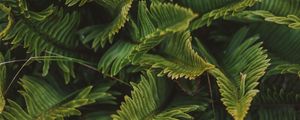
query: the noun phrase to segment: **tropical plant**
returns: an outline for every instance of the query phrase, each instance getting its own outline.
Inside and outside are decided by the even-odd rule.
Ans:
[[[200,120],[296,120],[300,119],[300,58],[300,0],[0,0],[0,120],[146,120],[187,120],[191,119]]]

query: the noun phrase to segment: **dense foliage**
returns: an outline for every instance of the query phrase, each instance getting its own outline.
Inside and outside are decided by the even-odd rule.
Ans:
[[[188,119],[209,120],[300,120],[300,114],[300,29],[300,0],[0,0],[0,120],[137,120],[183,120]]]

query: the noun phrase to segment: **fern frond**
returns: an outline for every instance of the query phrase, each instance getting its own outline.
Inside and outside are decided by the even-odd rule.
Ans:
[[[82,6],[87,3],[91,1],[92,0],[64,0],[65,2],[64,1],[65,5],[70,6],[68,7],[75,6],[77,4],[79,5],[77,6]]]
[[[6,14],[7,16],[7,20],[8,22],[6,26],[2,31],[0,28],[0,39],[6,35],[11,28],[13,23],[13,19],[11,15],[11,8],[10,7],[6,7],[6,6],[0,3],[0,10],[2,11],[1,13],[0,11],[1,15],[3,12],[3,15]],[[3,23],[0,24],[2,26],[1,24]]]
[[[300,41],[298,40],[299,36],[300,30],[289,29],[289,28],[284,26],[273,24],[269,24],[265,23],[263,24],[255,24],[251,27],[251,31],[253,32],[260,33],[261,37],[265,44],[266,48],[268,48],[270,52],[271,53],[276,57],[278,57],[285,61],[289,61],[291,63],[299,64],[300,56],[298,52],[299,50],[300,52]]]
[[[51,5],[47,8],[41,11],[37,12],[29,9],[27,3],[29,1],[23,0],[15,0],[13,1],[9,1],[8,3],[12,9],[12,11],[16,16],[13,17],[19,16],[17,17],[23,17],[29,20],[38,21],[42,21],[49,17],[55,10],[55,7],[52,5]]]
[[[17,120],[27,118],[28,120],[35,119],[52,119],[61,118],[65,116],[76,115],[80,115],[80,111],[79,111],[75,108],[77,108],[84,105],[89,104],[94,102],[94,100],[88,98],[88,96],[92,87],[88,87],[84,89],[79,93],[77,95],[75,98],[69,101],[65,102],[64,101],[66,98],[67,93],[63,92],[63,91],[56,88],[55,88],[48,83],[46,82],[33,77],[28,76],[24,76],[21,81],[20,83],[24,89],[24,91],[18,91],[24,96],[27,107],[27,111],[21,110],[20,106],[18,106],[15,102],[9,101],[10,105],[5,108],[4,116],[8,119],[9,116],[12,117]],[[15,111],[16,109],[20,110],[22,114],[19,114],[19,111]]]
[[[134,50],[134,46],[136,45],[126,42],[125,42],[121,40],[116,43],[109,49],[106,52],[101,59],[98,64],[98,69],[104,73],[114,76],[115,75],[124,67],[129,63],[130,63],[129,57],[128,55]]]
[[[206,62],[192,49],[190,32],[186,31],[187,32],[182,32],[176,33],[166,41],[166,44],[162,50],[164,54],[162,56],[156,55],[146,54],[142,56],[140,62],[139,60],[139,64],[144,65],[149,65],[153,68],[158,68],[163,70],[160,74],[166,74],[173,79],[177,79],[181,77],[192,79],[200,75],[204,72],[214,67],[214,66]]]
[[[274,14],[278,16],[286,16],[291,15],[300,16],[300,11],[299,13],[300,7],[300,1],[298,0],[259,0],[262,1],[251,8],[253,10],[264,10],[269,11]]]
[[[134,28],[132,34],[134,34],[133,39],[139,43],[133,44],[135,43],[120,42],[123,44],[118,43],[109,49],[101,59],[98,66],[99,69],[106,73],[110,71],[111,75],[115,75],[127,64],[131,62],[136,64],[139,58],[144,54],[157,45],[162,41],[168,36],[178,31],[182,31],[188,28],[189,22],[197,15],[188,9],[175,5],[168,3],[155,3],[150,5],[150,10],[147,9],[146,1],[140,1],[138,9],[138,25],[132,20],[130,25]],[[121,50],[125,53],[115,54]],[[116,57],[111,58],[112,55]],[[108,68],[112,66],[111,70]]]
[[[248,7],[250,7],[254,5],[256,3],[260,1],[258,0],[243,0],[241,1],[227,5],[218,9],[216,9],[204,14],[204,15],[199,18],[198,18],[191,23],[190,28],[192,30],[198,29],[199,28],[205,25],[209,26],[212,22],[214,20],[218,19],[222,17],[226,17],[226,16],[234,14],[243,10]]]
[[[141,27],[140,33],[139,42],[141,42],[135,49],[132,56],[133,62],[137,60],[139,57],[147,52],[152,48],[160,43],[163,39],[166,36],[176,32],[183,31],[188,28],[190,21],[194,19],[197,15],[198,14],[195,14],[189,9],[184,8],[177,5],[175,5],[168,3],[155,3],[151,4],[150,9],[150,11],[147,10],[145,2],[140,2],[139,5],[139,12],[140,14],[138,16],[140,24],[141,25],[137,27]],[[153,19],[151,22],[151,18]]]
[[[291,29],[285,26],[278,25],[276,24],[265,23],[263,24],[256,24],[252,25],[251,30],[253,32],[260,33],[261,37],[264,42],[264,44],[271,54],[272,61],[272,65],[270,68],[268,75],[271,74],[280,74],[281,72],[285,73],[286,72],[299,75],[299,68],[296,66],[299,66],[300,55],[299,55],[298,51],[300,51],[300,41],[298,40],[299,34],[300,31],[298,30]]]
[[[272,79],[272,78],[264,80],[262,84],[260,84],[260,93],[255,98],[253,106],[253,110],[255,110],[251,116],[257,116],[257,118],[252,118],[254,119],[267,120],[271,119],[274,120],[281,120],[285,119],[294,120],[299,119],[299,116],[300,117],[298,113],[300,112],[297,108],[298,104],[300,101],[300,92],[297,86],[299,86],[300,84],[299,80],[296,80],[299,78],[293,77],[286,77],[286,79]]]
[[[273,56],[271,56],[272,58],[271,64],[272,63],[267,73],[266,72],[266,76],[267,78],[273,76],[273,75],[284,74],[294,74],[299,76],[300,78],[300,64],[291,63],[287,61],[284,61],[279,58],[277,58]]]
[[[194,11],[195,11],[201,14],[204,14],[213,10],[216,9],[220,8],[229,4],[231,4],[239,0],[200,0],[202,1],[196,0],[179,0],[178,2],[182,5],[190,8]]]
[[[219,88],[222,98],[221,100],[226,107],[226,110],[232,115],[235,120],[243,120],[247,114],[248,111],[254,96],[258,93],[258,90],[254,88],[258,85],[258,79],[264,75],[265,71],[269,65],[266,52],[261,46],[262,43],[255,43],[259,37],[255,36],[248,39],[244,42],[242,44],[240,39],[244,39],[245,35],[244,33],[248,31],[247,29],[243,28],[234,36],[241,36],[238,34],[244,34],[243,36],[239,37],[233,37],[238,39],[232,40],[228,48],[229,52],[224,55],[226,55],[222,61],[222,67],[225,72],[223,72],[217,68],[209,70],[212,75],[216,77]],[[230,53],[230,48],[232,51]],[[236,48],[232,49],[231,48]]]
[[[197,110],[199,106],[195,105],[187,106],[181,106],[177,108],[172,108],[168,110],[161,111],[160,108],[161,105],[165,99],[166,89],[162,89],[160,88],[165,88],[167,84],[165,80],[159,79],[152,73],[148,70],[146,74],[147,75],[141,76],[141,80],[139,84],[132,83],[133,89],[131,93],[131,97],[127,96],[125,96],[125,102],[121,104],[120,110],[117,111],[117,114],[112,115],[113,120],[136,120],[147,119],[151,120],[160,119],[166,119],[179,120],[180,118],[184,119],[191,119],[192,117],[186,113]]]
[[[5,84],[6,84],[5,80],[6,82],[6,66],[2,64],[1,63],[4,62],[4,58],[2,54],[0,53],[0,112],[1,114],[3,110],[6,103],[4,96]]]
[[[9,100],[9,105],[5,109],[3,113],[5,118],[15,120],[23,119],[21,120],[44,119],[60,119],[67,116],[78,115],[82,113],[76,108],[95,102],[96,99],[103,98],[107,97],[107,96],[92,94],[92,86],[89,86],[79,91],[71,93],[67,93],[67,92],[57,88],[57,86],[54,86],[48,83],[43,80],[38,79],[34,77],[24,76],[19,83],[23,88],[25,90],[18,91],[24,96],[27,108],[25,112],[18,104],[14,102]]]
[[[45,20],[33,20],[24,18],[17,21],[8,34],[4,36],[3,40],[10,40],[13,45],[13,48],[16,48],[18,46],[22,46],[28,49],[26,50],[34,55],[32,56],[38,56],[46,53],[44,52],[51,52],[69,56],[75,56],[76,53],[69,51],[78,47],[79,41],[73,40],[76,36],[75,32],[74,32],[77,27],[79,23],[79,18],[80,16],[78,12],[68,13],[64,12],[61,8],[60,10],[56,9],[54,14],[50,16]],[[64,67],[70,70],[63,69],[65,74],[66,82],[67,83],[69,82],[70,76],[74,76],[71,69],[69,69],[72,65],[72,64],[64,62],[64,64],[58,64],[62,68],[67,65],[70,67]],[[49,7],[44,11],[52,11],[53,7]],[[44,67],[44,76],[48,71],[47,67]],[[46,66],[49,66],[50,63],[46,61]],[[57,63],[63,63],[62,61]]]
[[[129,19],[128,17],[129,11],[131,7],[133,0],[104,0],[102,1],[98,1],[102,6],[107,7],[108,11],[112,11],[112,15],[115,17],[113,21],[108,24],[104,25],[99,25],[85,28],[80,31],[80,35],[81,33],[83,37],[84,35],[83,42],[83,43],[87,43],[93,40],[92,48],[98,49],[101,45],[102,48],[107,42],[112,43],[113,39],[113,36],[116,35]]]

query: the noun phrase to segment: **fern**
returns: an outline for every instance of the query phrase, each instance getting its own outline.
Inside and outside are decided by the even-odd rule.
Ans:
[[[189,119],[192,118],[191,116],[186,113],[197,110],[200,107],[196,105],[184,106],[183,106],[176,108],[172,108],[159,112],[159,108],[165,98],[166,90],[161,91],[160,88],[166,86],[166,81],[157,79],[150,71],[147,71],[146,75],[142,76],[141,77],[141,82],[138,84],[132,83],[133,89],[132,94],[131,92],[131,97],[127,96],[125,96],[125,101],[121,106],[119,111],[117,111],[118,114],[112,116],[113,119],[116,120],[130,119],[134,120],[147,119],[170,119],[179,120],[179,118],[185,119]]]
[[[7,16],[8,23],[7,24],[5,28],[1,31],[0,32],[0,39],[7,34],[7,33],[10,29],[12,25],[13,21],[13,19],[11,15],[10,16],[11,11],[11,8],[9,8],[2,4],[0,4],[0,10],[3,12],[0,14],[6,14]]]
[[[214,66],[208,63],[207,63],[192,49],[191,44],[191,37],[189,32],[179,32],[181,33],[176,33],[171,37],[169,39],[164,47],[162,51],[163,51],[164,55],[162,56],[147,54],[143,56],[139,62],[141,64],[151,65],[152,68],[158,68],[163,69],[161,73],[162,74],[168,74],[168,76],[174,79],[178,79],[179,77],[183,77],[191,79],[193,79],[201,74],[206,71],[213,68]]]
[[[92,90],[92,86],[87,87],[82,90],[72,93],[68,95],[65,91],[56,88],[57,86],[50,85],[49,83],[40,80],[34,77],[24,76],[19,84],[22,86],[24,90],[19,92],[24,96],[27,107],[27,111],[23,110],[16,102],[9,100],[9,106],[5,107],[6,111],[3,114],[5,118],[13,120],[22,119],[26,120],[37,119],[56,119],[64,117],[64,116],[79,115],[81,114],[79,110],[75,109],[81,106],[89,104],[94,103],[96,99],[102,98],[106,96],[92,95],[91,90]],[[67,103],[65,99],[70,99],[71,96],[72,98]],[[74,94],[78,94],[75,97]]]
[[[62,120],[66,119],[103,120],[185,120],[189,119],[202,120],[295,120],[300,118],[300,112],[298,108],[299,98],[300,54],[299,30],[300,26],[300,0],[294,0],[51,0],[0,0],[0,120]]]
[[[298,117],[299,110],[296,109],[296,107],[299,102],[299,89],[295,87],[295,85],[299,85],[299,81],[297,80],[293,77],[289,77],[285,80],[266,79],[260,86],[261,90],[261,91],[256,98],[253,105],[256,106],[253,108],[257,111],[252,114],[252,116],[257,117],[252,119],[256,119],[266,120],[270,119],[278,120],[285,119],[298,119],[299,115]],[[275,77],[274,75],[273,78]]]
[[[142,55],[146,53],[152,48],[159,44],[166,36],[172,33],[185,30],[188,27],[189,23],[195,16],[192,12],[184,8],[182,8],[176,5],[160,3],[151,5],[149,12],[146,7],[146,3],[142,1],[139,3],[138,16],[138,26],[132,21],[132,26],[136,28],[140,28],[131,33],[137,35],[133,39],[137,40],[138,44],[127,43],[122,42],[123,46],[117,43],[108,51],[109,55],[105,54],[99,63],[98,67],[104,72],[109,71],[108,66],[112,66],[109,64],[113,64],[113,65],[110,71],[115,71],[111,73],[114,75],[118,72],[127,64],[131,61],[136,64],[138,60]],[[115,54],[111,51],[123,51],[125,53]],[[114,55],[117,59],[113,59],[110,55]],[[182,17],[175,16],[177,13]],[[110,62],[106,62],[106,60],[110,60]],[[157,22],[157,25],[153,24]],[[115,47],[119,45],[121,47]]]
[[[268,11],[258,10],[256,11],[244,11],[237,14],[229,17],[229,19],[233,20],[246,21],[260,21],[258,22],[262,21],[271,22],[273,23],[286,25],[291,28],[295,29],[299,29],[300,21],[300,20],[297,16],[293,15],[289,15],[285,17],[286,16],[277,16]]]
[[[132,2],[134,1],[130,0],[112,0],[114,1],[102,0],[104,1],[99,1],[99,4],[105,7],[112,12],[111,14],[115,17],[113,21],[110,23],[106,25],[99,25],[85,28],[79,32],[84,36],[83,41],[83,43],[86,43],[92,40],[93,40],[92,48],[98,49],[101,45],[102,47],[108,42],[112,43],[113,37],[113,36],[119,32],[119,31],[124,25],[128,19],[129,10],[130,10]]]
[[[292,69],[296,68],[292,73],[297,74],[298,74],[297,70],[297,65],[299,65],[299,58],[300,58],[297,52],[298,51],[300,50],[298,46],[299,42],[298,43],[297,37],[299,30],[295,30],[289,29],[286,27],[278,25],[267,24],[263,25],[259,25],[261,26],[255,25],[254,24],[253,29],[257,29],[254,31],[259,31],[265,34],[262,34],[262,39],[263,39],[266,46],[268,48],[272,54],[273,59],[272,60],[273,65],[271,67],[269,72],[278,71],[278,68],[280,68],[278,73],[282,72],[288,69]],[[266,29],[267,26],[270,30],[268,31],[262,31],[262,29]],[[281,38],[285,37],[289,39],[287,41]],[[288,52],[290,54],[281,54],[284,52]],[[273,29],[277,29],[279,28],[281,29],[276,31]],[[273,42],[274,40],[278,42]],[[284,66],[286,67],[281,67],[279,66]],[[281,49],[279,51],[278,47],[279,48]],[[287,33],[289,34],[284,34]]]
[[[189,10],[181,7],[177,5],[167,4],[161,3],[155,4],[151,4],[149,13],[148,10],[147,12],[146,4],[142,1],[139,5],[139,12],[138,19],[139,17],[140,27],[142,28],[139,33],[140,34],[138,39],[140,39],[137,41],[141,42],[135,49],[134,53],[133,54],[133,61],[135,61],[140,56],[148,51],[152,48],[160,43],[163,39],[163,37],[168,35],[169,34],[185,30],[189,25],[190,21],[196,17],[197,15],[193,13]],[[151,21],[151,18],[155,20]],[[148,15],[149,14],[149,16],[145,16],[143,15]]]
[[[22,85],[25,91],[20,91],[20,92],[24,97],[26,101],[28,113],[24,113],[24,118],[31,119],[53,119],[65,116],[74,115],[80,115],[79,111],[74,108],[87,104],[88,104],[94,101],[92,101],[86,98],[86,97],[89,93],[90,92],[85,92],[86,90],[90,91],[91,88],[88,88],[82,92],[87,93],[82,97],[76,98],[73,100],[67,103],[56,106],[58,104],[64,99],[65,93],[59,93],[63,91],[59,90],[56,90],[52,87],[48,85],[48,87],[46,82],[39,81],[34,78],[29,77],[25,76],[20,84]],[[8,107],[8,112],[3,115],[8,117],[7,118],[7,119],[11,119],[7,116],[14,116],[16,117],[13,119],[22,119],[22,117],[18,117],[13,109],[20,109],[20,106],[16,105],[17,104],[11,101],[10,102],[11,106]],[[81,95],[80,93],[77,95]],[[43,103],[43,105],[41,104],[39,103]],[[39,92],[34,92],[37,91]]]
[[[258,85],[258,79],[264,75],[265,71],[269,65],[269,59],[267,59],[266,51],[262,49],[261,44],[263,43],[255,43],[259,37],[255,36],[245,40],[246,34],[249,30],[247,28],[243,28],[237,32],[228,46],[226,50],[225,57],[222,61],[219,61],[222,69],[215,68],[208,71],[211,74],[217,79],[217,82],[222,99],[221,100],[226,107],[226,110],[231,114],[234,119],[239,120],[243,120],[247,114],[254,96],[258,93],[258,90],[254,88]],[[203,54],[207,51],[202,51]],[[205,55],[208,56],[208,54]]]
[[[204,14],[203,16],[193,21],[193,22],[190,27],[191,30],[194,30],[199,28],[205,25],[210,25],[212,21],[222,17],[225,17],[229,15],[234,14],[248,7],[254,6],[253,5],[259,1],[257,0],[243,0],[220,8],[218,9],[216,9]]]

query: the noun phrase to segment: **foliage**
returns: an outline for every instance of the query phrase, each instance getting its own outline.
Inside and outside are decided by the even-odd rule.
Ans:
[[[299,103],[300,99],[299,79],[300,75],[300,30],[300,0],[294,0],[51,0],[0,0],[0,120],[75,120],[79,119],[90,120],[185,120],[193,119],[200,120],[295,120],[300,119]]]

